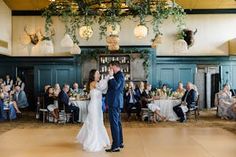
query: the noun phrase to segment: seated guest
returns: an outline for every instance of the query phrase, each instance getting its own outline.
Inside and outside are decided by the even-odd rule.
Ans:
[[[20,108],[27,108],[29,106],[25,92],[22,90],[21,90],[20,86],[16,85],[15,88],[15,92],[13,98],[13,99],[16,103],[19,109]]]
[[[153,122],[156,123],[157,122],[157,118],[160,118],[162,122],[163,121],[166,121],[166,117],[162,115],[161,115],[160,111],[160,107],[153,103],[149,103],[148,105],[147,103],[148,108],[154,113],[153,118]]]
[[[142,108],[147,108],[147,104],[150,103],[151,98],[152,100],[152,96],[151,92],[152,88],[151,84],[147,83],[145,84],[145,88],[141,95],[141,102]]]
[[[166,117],[162,115],[161,116],[160,109],[156,104],[152,103],[151,102],[151,101],[159,99],[159,96],[152,96],[151,91],[151,84],[147,83],[146,86],[145,90],[142,95],[142,105],[146,105],[144,106],[147,107],[154,113],[153,118],[153,122],[155,123],[157,122],[157,118],[159,118],[163,121],[167,120],[166,119]]]
[[[163,84],[162,88],[157,90],[157,95],[161,97],[167,97],[167,84]]]
[[[188,82],[186,86],[186,91],[182,98],[182,100],[181,104],[178,105],[174,107],[173,108],[174,111],[180,119],[181,124],[182,122],[186,121],[186,112],[188,111],[192,104],[194,104],[196,95],[196,93],[192,86],[192,83]]]
[[[57,123],[59,118],[59,110],[57,105],[55,104],[54,103],[54,102],[56,99],[54,95],[54,91],[53,87],[49,87],[46,92],[44,96],[44,99],[45,105],[54,118],[54,122]]]
[[[60,85],[57,83],[54,85],[54,94],[57,98],[58,96],[61,91]]]
[[[228,84],[224,84],[226,85],[223,85],[223,89],[218,93],[219,104],[218,109],[218,115],[223,119],[228,119],[228,115],[227,111],[228,109],[232,104],[232,93],[230,91],[230,86]]]
[[[135,87],[133,82],[129,82],[129,88],[127,92],[126,90],[126,94],[127,110],[128,120],[130,119],[132,108],[135,107],[136,109],[136,114],[137,118],[140,118],[141,106],[139,102],[137,101],[141,98],[138,98],[138,96],[135,90]]]
[[[8,74],[7,76],[6,74],[6,80],[4,81],[4,85],[8,86],[10,90],[11,89],[13,88],[13,81]]]
[[[145,88],[144,82],[140,81],[142,82],[139,82],[139,84],[137,88],[135,90],[139,98],[141,98],[142,93],[144,92]]]
[[[72,92],[75,93],[79,93],[79,87],[78,83],[74,83],[73,85]]]
[[[136,96],[138,105],[138,107],[139,105],[141,109],[142,105],[142,95],[145,89],[145,87],[144,82],[140,81],[142,82],[139,82],[139,84],[137,88],[135,90],[137,97]]]
[[[70,88],[69,89],[69,85],[65,84],[63,87],[63,88],[59,94],[58,97],[58,101],[59,109],[62,110],[63,110],[63,106],[65,105],[65,108],[66,112],[73,112],[74,114],[74,121],[77,122],[78,122],[79,114],[79,108],[70,104],[69,99],[68,93]]]
[[[186,90],[187,89],[183,88],[183,83],[181,82],[178,83],[178,88],[176,90],[173,94],[174,97],[178,98],[182,98],[182,97],[184,94]]]
[[[4,94],[3,101],[4,108],[8,108],[9,110],[9,118],[12,119],[16,119],[16,113],[21,114],[21,113],[19,109],[17,106],[16,102],[11,100],[11,97],[8,90],[7,86],[4,86],[3,91],[3,96]],[[4,116],[6,120],[7,119],[6,114],[5,112]]]

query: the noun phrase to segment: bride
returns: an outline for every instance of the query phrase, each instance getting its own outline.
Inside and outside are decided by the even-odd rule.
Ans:
[[[91,92],[89,92],[91,100],[90,101],[88,105],[88,114],[86,119],[81,129],[76,138],[78,142],[82,144],[83,145],[83,149],[90,152],[94,152],[101,151],[106,147],[110,145],[110,143],[108,135],[103,122],[102,101],[102,94],[106,92],[107,88],[107,84],[108,80],[106,79],[100,80],[100,76],[99,71],[98,71],[94,69],[90,71],[89,76],[89,81],[87,85],[87,90]]]

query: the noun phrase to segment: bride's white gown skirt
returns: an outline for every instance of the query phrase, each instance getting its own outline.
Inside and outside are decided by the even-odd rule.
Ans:
[[[90,152],[95,152],[104,150],[104,148],[110,145],[110,141],[103,121],[102,102],[102,93],[99,89],[94,89],[90,91],[90,95],[91,99],[89,104],[88,107],[88,114],[86,119],[81,129],[76,138],[78,142],[82,144],[83,145],[83,149]]]

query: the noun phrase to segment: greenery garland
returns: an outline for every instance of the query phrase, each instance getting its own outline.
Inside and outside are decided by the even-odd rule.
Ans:
[[[147,0],[143,0],[132,2],[132,0],[127,0],[126,3],[129,9],[128,11],[124,11],[121,6],[122,0],[115,0],[111,1],[112,6],[103,10],[94,10],[93,5],[101,4],[105,2],[104,0],[93,1],[81,0],[75,0],[71,2],[67,0],[64,0],[63,3],[59,1],[51,2],[48,7],[44,10],[42,15],[45,19],[45,31],[48,36],[53,23],[51,18],[53,15],[57,16],[62,17],[65,24],[66,30],[73,38],[74,42],[78,43],[78,39],[76,39],[76,30],[80,27],[81,23],[88,26],[92,26],[94,23],[98,22],[100,26],[100,38],[107,35],[106,32],[108,25],[112,25],[114,31],[116,24],[120,24],[128,15],[132,15],[134,17],[139,17],[140,24],[145,25],[148,21],[145,20],[147,16],[153,16],[151,21],[155,36],[162,35],[162,32],[160,31],[161,25],[165,20],[172,16],[173,22],[177,23],[179,33],[183,39],[184,34],[181,34],[181,30],[185,27],[185,13],[182,7],[175,3],[175,0],[172,0],[172,6],[169,5],[166,0],[158,0],[154,7],[151,5],[151,1]],[[76,4],[78,7],[75,11],[72,7],[71,3]]]

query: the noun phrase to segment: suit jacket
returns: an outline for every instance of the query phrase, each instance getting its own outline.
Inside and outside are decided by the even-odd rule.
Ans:
[[[125,83],[124,76],[122,72],[120,71],[115,74],[113,79],[111,79],[108,81],[108,85],[107,98],[106,98],[108,106],[111,108],[115,108],[118,107],[123,108],[123,94]]]
[[[136,94],[136,98],[138,102],[139,100],[140,102],[141,98],[143,92],[141,92],[139,88],[136,88],[135,90]]]
[[[25,92],[22,90],[21,90],[18,95],[18,99],[17,96],[17,94],[15,93],[13,98],[14,100],[15,101],[16,101],[18,107],[19,105],[19,108],[25,108],[29,106]]]
[[[183,97],[182,96],[182,101],[185,101],[186,98],[187,106],[189,109],[191,105],[194,104],[196,96],[196,94],[195,90],[192,89],[188,92],[186,89],[186,91]],[[188,95],[186,94],[188,93]],[[187,95],[187,99],[186,97]]]
[[[63,108],[63,105],[65,105],[65,108],[68,109],[69,105],[69,97],[67,93],[65,93],[62,89],[58,96],[58,105],[60,110],[64,109]]]

